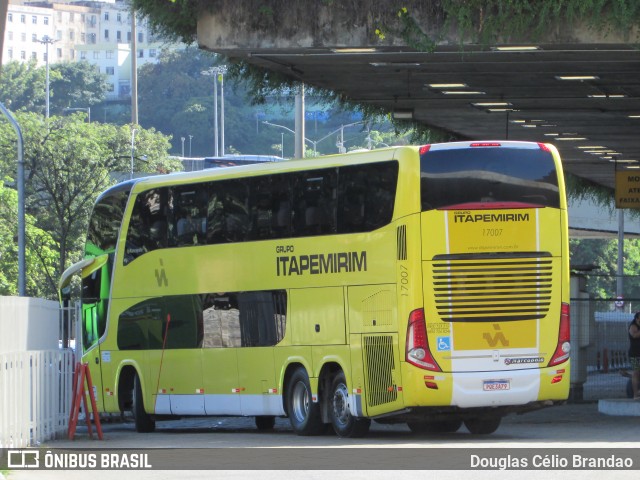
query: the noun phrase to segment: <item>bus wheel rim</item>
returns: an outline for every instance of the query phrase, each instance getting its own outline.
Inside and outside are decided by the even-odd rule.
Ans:
[[[340,425],[344,425],[348,424],[350,416],[349,408],[348,403],[348,392],[345,384],[341,383],[334,391],[332,406],[334,419]]]
[[[307,388],[302,382],[298,382],[294,387],[293,396],[293,414],[298,422],[303,422],[307,418],[309,409],[309,393]]]

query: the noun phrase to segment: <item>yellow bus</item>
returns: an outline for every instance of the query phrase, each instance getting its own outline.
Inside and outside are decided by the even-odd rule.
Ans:
[[[100,412],[133,411],[137,431],[153,431],[157,420],[186,416],[253,416],[259,429],[272,429],[275,417],[288,416],[295,434],[319,435],[331,427],[342,437],[365,436],[372,421],[407,424],[413,432],[455,432],[463,423],[472,434],[489,434],[497,429],[503,416],[566,401],[569,389],[569,290],[567,209],[560,158],[553,145],[526,142],[498,141],[405,146],[358,153],[157,176],[117,184],[97,199],[88,230],[85,259],[63,275],[62,285],[78,270],[82,275],[82,360],[90,365]]]

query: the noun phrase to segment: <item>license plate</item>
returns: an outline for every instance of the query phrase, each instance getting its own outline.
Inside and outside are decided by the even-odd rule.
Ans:
[[[483,390],[485,391],[510,390],[510,380],[487,380],[483,381]]]

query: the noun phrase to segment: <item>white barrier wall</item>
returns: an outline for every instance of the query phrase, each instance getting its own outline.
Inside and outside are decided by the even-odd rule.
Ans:
[[[36,298],[0,296],[0,449],[33,446],[65,433],[67,428],[71,397],[74,355],[72,349],[59,349],[60,309],[58,302]]]
[[[59,302],[36,298],[9,296],[0,296],[0,353],[19,352],[38,350],[49,350],[58,349],[59,329]]]

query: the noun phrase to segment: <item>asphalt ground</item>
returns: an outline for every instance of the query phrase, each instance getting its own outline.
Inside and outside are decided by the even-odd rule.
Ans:
[[[394,448],[413,452],[417,449],[482,449],[486,452],[509,452],[515,448],[527,453],[570,452],[586,449],[602,449],[636,457],[640,469],[640,417],[606,415],[599,413],[597,402],[567,404],[524,414],[506,416],[499,429],[492,435],[471,435],[463,426],[457,433],[413,435],[405,425],[384,425],[373,422],[368,437],[360,439],[343,439],[331,434],[315,437],[300,437],[293,433],[286,418],[278,418],[273,432],[257,432],[252,418],[205,417],[159,422],[154,433],[137,433],[131,419],[107,421],[102,422],[104,440],[89,436],[86,425],[80,424],[74,440],[63,438],[50,441],[41,446],[54,449],[122,449],[134,451],[143,448],[166,449],[206,449],[213,456],[228,452],[231,459],[239,451],[246,455],[243,466],[248,470],[212,470],[94,471],[37,471],[13,470],[5,474],[8,480],[41,479],[88,480],[119,479],[152,480],[164,478],[280,479],[284,478],[327,479],[385,479],[402,475],[402,480],[433,478],[442,479],[463,477],[520,480],[529,478],[574,479],[631,478],[638,480],[638,470],[573,470],[569,469],[485,470],[442,470],[427,472],[423,470],[376,470],[375,463],[350,470],[340,470],[338,459],[335,470],[300,470],[298,460],[307,453],[324,455],[329,463],[325,468],[331,468],[332,456],[337,458],[345,452],[354,452],[354,462],[358,461],[358,452],[370,450],[386,455]],[[287,450],[268,450],[286,459],[267,470],[257,469],[250,459],[265,448]]]

